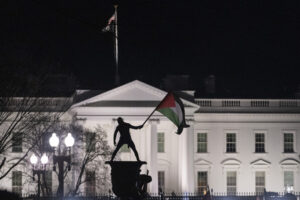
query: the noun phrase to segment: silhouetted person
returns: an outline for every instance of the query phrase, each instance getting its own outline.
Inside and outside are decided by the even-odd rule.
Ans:
[[[128,123],[126,123],[122,120],[124,119],[120,117],[117,120],[119,125],[117,126],[115,131],[114,134],[114,145],[116,145],[116,136],[119,131],[120,133],[120,138],[115,150],[114,151],[111,158],[111,161],[114,161],[113,160],[116,155],[116,154],[122,146],[122,145],[127,144],[134,152],[137,161],[140,161],[138,154],[138,153],[132,140],[130,134],[129,130],[130,128],[135,129],[140,129],[144,126],[142,125],[138,126],[134,126]]]

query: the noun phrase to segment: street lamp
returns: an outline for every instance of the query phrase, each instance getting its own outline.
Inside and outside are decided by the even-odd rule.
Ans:
[[[70,163],[71,165],[71,148],[74,144],[75,141],[71,133],[68,133],[66,138],[65,139],[65,145],[68,149],[68,155],[62,155],[61,151],[61,147],[59,139],[56,134],[54,132],[49,140],[50,145],[53,149],[54,150],[53,159],[53,170],[56,171],[56,166],[54,165],[58,164],[58,168],[59,170],[58,174],[59,184],[57,194],[59,197],[63,197],[64,195],[64,162],[67,162],[68,166],[68,170],[72,169],[71,168]],[[56,149],[58,154],[57,156],[56,154]]]
[[[44,153],[42,157],[40,159],[41,165],[37,165],[39,159],[38,158],[35,154],[32,154],[31,158],[30,156],[30,161],[33,166],[33,180],[35,180],[35,175],[39,176],[38,177],[38,192],[37,196],[40,197],[40,193],[41,179],[41,175],[45,176],[45,167],[48,162],[48,156]]]

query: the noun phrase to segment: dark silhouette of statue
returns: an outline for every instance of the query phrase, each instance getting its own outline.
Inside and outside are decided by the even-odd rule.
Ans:
[[[142,125],[138,126],[134,126],[128,123],[124,122],[123,118],[120,117],[116,120],[118,121],[118,125],[115,130],[114,135],[114,145],[116,145],[116,138],[118,131],[120,134],[120,138],[115,150],[114,151],[111,158],[111,160],[112,162],[114,158],[121,147],[125,144],[127,144],[133,151],[138,162],[139,161],[140,161],[138,153],[135,147],[134,143],[131,138],[130,134],[129,129],[140,129],[144,126]]]

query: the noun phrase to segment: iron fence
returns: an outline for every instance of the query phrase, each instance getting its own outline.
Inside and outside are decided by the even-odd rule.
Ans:
[[[225,193],[214,193],[210,195],[203,195],[188,193],[182,194],[174,193],[170,194],[166,194],[162,193],[160,194],[151,194],[144,200],[300,200],[300,193],[267,193],[263,194],[249,193],[238,193],[229,195]],[[68,197],[64,197],[63,200],[117,200],[118,198],[110,194],[105,195],[85,196]],[[39,198],[32,196],[22,197],[23,200],[61,200],[56,197],[39,197]]]

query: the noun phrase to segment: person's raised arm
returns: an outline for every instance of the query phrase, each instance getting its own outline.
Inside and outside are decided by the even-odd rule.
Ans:
[[[130,128],[135,129],[139,129],[143,128],[143,125],[138,126],[134,126],[130,124],[129,123]]]
[[[114,140],[114,145],[116,145],[116,140],[117,132],[119,131],[118,128],[119,127],[118,125],[114,132],[114,137],[113,142]]]

